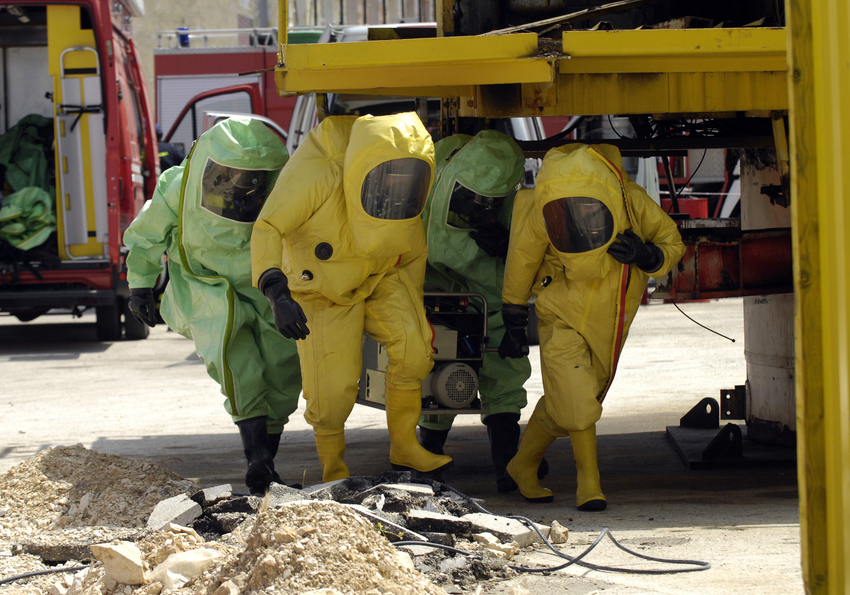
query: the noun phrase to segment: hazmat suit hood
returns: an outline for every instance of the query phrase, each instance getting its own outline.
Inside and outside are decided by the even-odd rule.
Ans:
[[[485,218],[491,223],[499,222],[506,226],[516,193],[519,189],[524,171],[524,155],[515,141],[502,133],[492,130],[483,130],[457,152],[448,165],[441,171],[432,194],[449,195],[448,210],[439,214],[448,225],[464,229],[480,228]]]
[[[538,175],[535,191],[536,207],[543,215],[550,243],[556,251],[568,279],[582,281],[603,278],[617,263],[606,251],[615,240],[617,235],[632,227],[625,200],[622,173],[622,160],[618,150],[610,145],[589,146],[580,144],[570,144],[547,151]]]
[[[411,250],[417,227],[421,225],[420,217],[432,182],[435,162],[433,141],[417,115],[413,112],[384,116],[361,116],[353,125],[344,163],[344,193],[354,249],[360,254],[371,259],[397,256]]]
[[[436,142],[437,170],[434,183],[424,215],[430,269],[428,281],[437,286],[450,287],[449,279],[484,295],[491,304],[499,303],[504,271],[504,259],[488,255],[469,235],[476,223],[487,222],[483,227],[501,228],[507,239],[515,193],[524,173],[524,156],[514,140],[499,131],[485,130],[472,137],[465,135],[454,135]],[[490,197],[495,199],[492,205],[486,203]],[[497,288],[492,294],[490,288]]]
[[[473,136],[461,133],[457,133],[450,136],[446,137],[435,143],[434,147],[435,153],[435,176],[438,176],[441,171],[460,149],[473,139]]]
[[[201,267],[193,273],[202,275],[217,274],[231,278],[251,275],[250,240],[254,223],[282,168],[288,160],[288,152],[281,139],[260,121],[249,117],[234,117],[217,124],[200,137],[187,158],[180,199],[180,244],[192,253],[192,260]]]

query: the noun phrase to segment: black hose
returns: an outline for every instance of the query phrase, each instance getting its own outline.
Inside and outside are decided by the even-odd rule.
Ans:
[[[569,561],[558,566],[534,568],[514,565],[507,565],[512,569],[520,572],[539,573],[557,571],[574,564],[593,570],[624,573],[629,574],[649,574],[653,575],[670,574],[707,570],[711,568],[711,564],[707,562],[692,560],[658,558],[641,554],[627,548],[618,542],[608,528],[604,528],[594,542],[577,556],[573,557],[558,550],[543,534],[534,522],[525,517],[517,515],[497,515],[487,510],[470,497],[449,485],[432,480],[420,479],[412,479],[410,483],[424,483],[429,485],[433,488],[437,487],[442,491],[450,491],[462,498],[480,512],[491,515],[517,520],[527,525],[536,532],[546,546],[559,557]],[[597,565],[580,561],[588,554],[607,536],[619,549],[636,557],[647,560],[669,564],[684,565],[689,565],[689,568],[659,569],[634,569]],[[394,546],[409,545],[416,545],[444,549],[472,557],[480,557],[480,555],[440,544],[430,542],[410,541],[393,542]]]
[[[0,585],[1,585],[36,576],[66,572],[73,572],[91,567],[95,564],[90,564],[86,565],[81,565],[70,567],[62,567],[30,572],[10,577],[0,580]]]

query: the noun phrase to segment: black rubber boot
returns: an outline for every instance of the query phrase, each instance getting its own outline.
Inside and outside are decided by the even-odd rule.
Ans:
[[[483,421],[487,427],[491,448],[491,454],[496,472],[497,488],[500,493],[506,493],[514,491],[517,487],[514,481],[506,472],[506,465],[517,453],[520,432],[518,423],[520,415],[511,413],[492,414]],[[537,472],[538,479],[544,479],[550,470],[547,460],[543,457]]]
[[[271,453],[271,446],[266,424],[267,418],[263,416],[235,422],[239,430],[248,467],[245,478],[245,482],[251,495],[263,496],[271,483],[275,480],[274,462]]]
[[[272,434],[268,434],[269,442],[269,452],[273,460],[274,459],[278,451],[281,438],[282,434],[280,433]],[[272,483],[277,483],[283,485],[283,482],[281,478],[274,468],[273,469]]]
[[[268,434],[269,440],[269,452],[273,460],[278,452],[282,434],[280,433],[270,434]],[[272,482],[289,487],[297,489],[302,489],[303,486],[299,483],[285,484],[274,468],[272,472],[273,473]]]
[[[500,493],[508,493],[517,489],[517,485],[507,472],[506,467],[508,463],[517,453],[520,435],[519,420],[521,415],[514,413],[499,413],[487,417],[483,422],[486,426],[491,449],[491,455],[495,469],[497,489]]]
[[[444,447],[449,431],[448,429],[444,430],[434,430],[419,426],[419,441],[422,447],[434,454],[440,455],[444,455]]]
[[[273,460],[275,458],[278,451],[282,435],[281,433],[272,434],[268,434],[269,444],[269,452]]]

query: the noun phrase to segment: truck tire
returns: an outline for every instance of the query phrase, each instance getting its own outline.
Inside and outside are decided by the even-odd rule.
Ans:
[[[122,305],[121,309],[123,313],[124,325],[124,335],[126,340],[141,340],[146,339],[149,335],[150,327],[136,318],[129,310],[126,304],[126,300],[120,300]]]
[[[96,332],[98,340],[103,341],[118,341],[121,337],[121,322],[120,317],[121,313],[117,303],[106,306],[98,306],[95,308],[96,314]]]

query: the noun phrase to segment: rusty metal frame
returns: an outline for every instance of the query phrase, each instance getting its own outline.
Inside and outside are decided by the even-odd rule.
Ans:
[[[791,240],[791,229],[741,232],[737,230],[712,231],[703,229],[691,230],[686,229],[681,232],[687,249],[676,271],[659,281],[653,297],[690,300],[788,293],[793,291]]]

